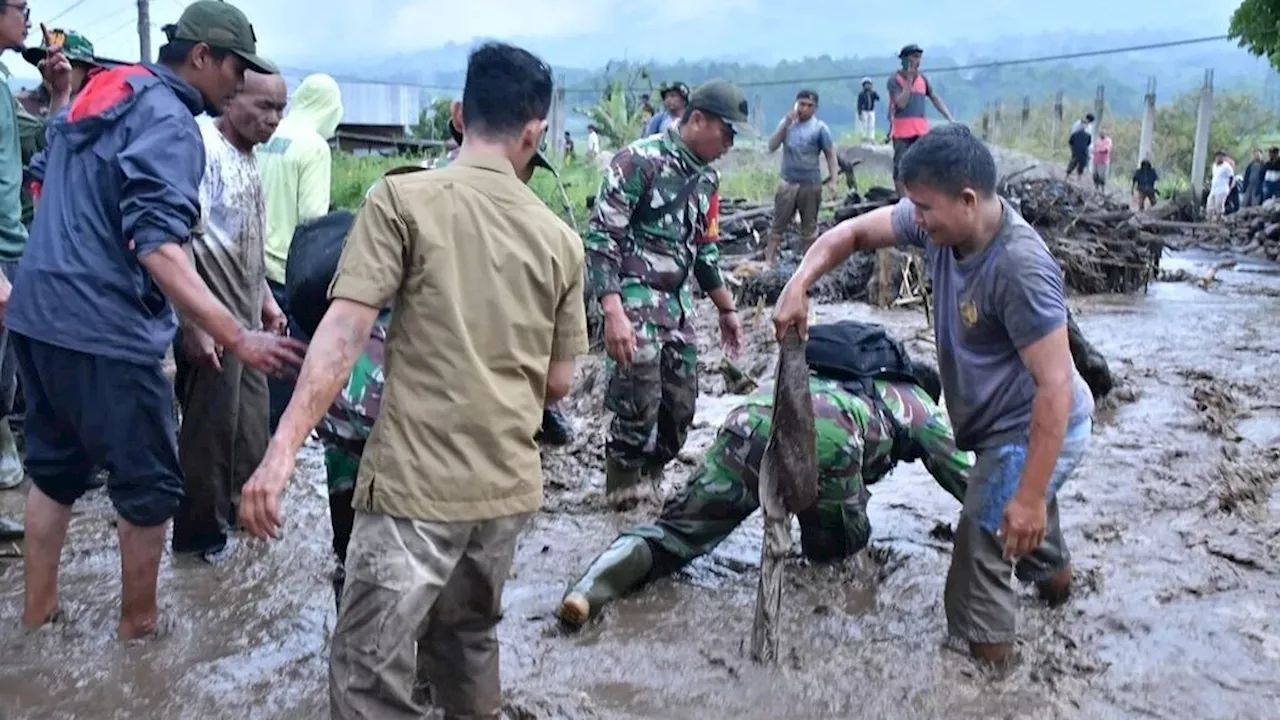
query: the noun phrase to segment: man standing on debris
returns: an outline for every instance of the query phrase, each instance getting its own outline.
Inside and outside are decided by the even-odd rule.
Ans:
[[[1223,150],[1218,150],[1214,156],[1214,162],[1210,171],[1211,184],[1206,202],[1206,217],[1209,222],[1218,222],[1224,219],[1226,203],[1234,178],[1234,163]]]
[[[693,420],[698,389],[691,276],[719,309],[722,343],[733,354],[742,346],[743,327],[718,266],[718,173],[708,165],[731,148],[736,134],[747,126],[748,106],[741,89],[718,79],[698,87],[691,95],[686,120],[662,133],[637,140],[614,156],[602,182],[586,238],[588,295],[601,304],[611,376],[604,404],[614,415],[606,446],[606,501],[622,509],[653,493],[666,464],[677,456]]]
[[[118,513],[122,571],[121,638],[150,636],[160,628],[155,589],[168,523],[183,496],[183,477],[175,443],[173,390],[160,365],[178,325],[169,301],[243,364],[274,373],[301,362],[301,343],[246,328],[214,297],[181,248],[199,221],[204,149],[195,116],[208,109],[219,111],[236,93],[246,69],[268,73],[275,69],[255,54],[255,34],[246,16],[233,5],[216,0],[200,0],[188,6],[177,23],[163,28],[169,42],[159,50],[160,63],[120,67],[98,75],[50,125],[50,146],[33,164],[33,174],[41,181],[31,239],[19,266],[7,318],[26,400],[25,447],[33,487],[26,504],[25,625],[34,628],[56,619],[58,603],[57,572],[73,504],[87,490],[97,465],[110,473],[106,489]]]
[[[1261,149],[1255,148],[1253,152],[1251,161],[1245,171],[1243,181],[1243,206],[1248,207],[1256,206],[1262,203],[1262,193],[1265,165]]]
[[[864,77],[861,83],[861,90],[857,99],[857,108],[860,134],[865,142],[873,142],[875,138],[875,107],[881,97],[874,91],[872,78]]]
[[[1269,148],[1267,161],[1264,167],[1263,180],[1263,201],[1271,199],[1280,195],[1280,148],[1273,146]]]
[[[768,140],[767,146],[770,153],[783,146],[783,156],[780,181],[775,193],[774,214],[765,252],[765,262],[773,267],[782,238],[796,213],[800,214],[800,229],[804,249],[814,240],[818,213],[821,206],[823,184],[820,157],[825,157],[828,167],[827,183],[832,201],[836,198],[839,169],[831,133],[825,122],[816,118],[818,94],[811,90],[802,90],[797,94],[794,106],[780,122],[775,132]]]
[[[780,339],[791,326],[806,334],[809,288],[852,253],[899,245],[925,248],[934,290],[935,332],[946,404],[960,448],[975,451],[978,459],[969,477],[944,598],[950,633],[968,641],[974,657],[998,663],[1011,658],[1016,632],[1017,596],[1013,577],[1038,586],[1041,596],[1053,604],[1066,599],[1071,585],[1071,561],[1059,526],[1057,493],[1082,459],[1090,440],[1094,404],[1090,391],[1073,364],[1068,342],[1068,321],[1062,271],[1039,234],[996,193],[997,172],[990,150],[966,128],[958,125],[932,130],[904,156],[901,170],[908,197],[896,204],[843,222],[820,237],[786,287],[775,309],[774,322]]]
[[[1095,116],[1091,113],[1086,113],[1083,117],[1074,121],[1069,130],[1069,134],[1073,135],[1077,132],[1082,130],[1087,133],[1092,137],[1094,129]]]
[[[908,359],[904,351],[892,377],[842,373],[814,361],[815,338],[831,338],[823,345],[842,354],[845,362],[860,363],[856,353],[867,344],[842,342],[846,338],[865,339],[873,325],[848,321],[814,328],[806,354],[813,372],[808,383],[817,430],[816,445],[819,489],[817,503],[798,514],[803,554],[812,561],[829,562],[852,556],[868,544],[871,529],[867,511],[868,487],[884,479],[898,463],[920,459],[943,490],[962,502],[973,454],[956,449],[947,417],[937,404],[942,390],[936,369]],[[710,552],[759,507],[757,492],[759,467],[771,431],[773,388],[765,387],[728,414],[717,436],[678,497],[666,505],[656,521],[623,531],[565,593],[556,615],[574,628],[598,614],[606,604],[639,586],[675,572],[697,558]]]
[[[1132,180],[1132,188],[1135,195],[1135,204],[1139,212],[1153,206],[1156,201],[1156,187],[1159,177],[1149,159],[1143,159],[1134,174]]]
[[[283,118],[271,139],[257,148],[256,153],[265,195],[267,216],[265,245],[267,278],[276,301],[288,316],[289,311],[285,296],[285,269],[290,245],[298,224],[326,215],[330,210],[331,176],[331,154],[328,141],[335,133],[344,113],[340,89],[334,78],[324,74],[312,74],[303,79],[291,98],[288,115]],[[270,404],[270,428],[273,433],[293,391],[293,380],[272,377],[269,382]]]
[[[1093,180],[1096,190],[1104,190],[1108,180],[1109,170],[1112,148],[1112,138],[1105,132],[1099,132],[1092,145],[1093,165]]]
[[[229,530],[237,523],[238,492],[264,454],[268,438],[269,403],[266,375],[229,355],[189,317],[182,313],[175,343],[176,376],[174,382],[184,417],[179,432],[179,457],[185,480],[185,496],[174,519],[172,545],[174,553],[195,553],[211,561],[227,547]],[[201,226],[189,245],[194,266],[212,292],[243,327],[285,335],[286,318],[267,287],[264,264],[265,208],[261,182],[253,150],[272,136],[285,109],[287,92],[284,80],[279,74],[263,74],[246,71],[243,87],[215,121],[200,124],[206,158],[200,188]]]
[[[667,86],[660,87],[660,94],[664,107],[664,111],[652,117],[645,126],[644,134],[647,136],[665,132],[670,127],[679,123],[684,116],[690,96],[690,89],[684,82],[675,82]]]
[[[1074,172],[1078,183],[1083,181],[1083,173],[1089,164],[1089,152],[1093,139],[1087,128],[1077,123],[1069,138],[1070,159],[1066,172],[1066,178],[1069,182]]]
[[[349,378],[381,311],[394,301],[385,347],[387,372],[377,420],[363,451],[353,503],[357,509],[347,554],[347,576],[330,652],[330,705],[333,718],[422,718],[428,710],[414,692],[415,652],[430,681],[431,704],[446,717],[496,717],[502,707],[496,627],[502,613],[502,593],[522,527],[542,503],[542,472],[535,436],[544,405],[567,395],[577,357],[588,351],[583,289],[582,242],[515,174],[531,164],[547,126],[553,87],[551,68],[527,51],[501,43],[485,43],[470,54],[461,105],[454,105],[452,121],[465,134],[458,161],[443,169],[385,177],[361,207],[329,292],[332,302],[316,332],[295,393],[259,469],[242,492],[241,519],[256,537],[279,537],[283,523],[280,501],[299,449]]]
[[[950,124],[955,122],[949,109],[920,70],[923,51],[918,45],[911,44],[902,48],[899,54],[902,69],[889,78],[887,85],[890,102],[890,131],[893,147],[893,177],[898,195],[903,196],[903,190],[899,177],[899,166],[902,155],[915,142],[929,131],[925,102],[927,97]]]

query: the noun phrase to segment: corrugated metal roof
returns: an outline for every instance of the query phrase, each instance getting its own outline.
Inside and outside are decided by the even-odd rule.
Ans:
[[[429,106],[431,97],[422,87],[384,83],[366,83],[338,81],[344,107],[343,124],[411,126],[417,123],[421,109]],[[284,76],[290,96],[306,76],[285,72]]]

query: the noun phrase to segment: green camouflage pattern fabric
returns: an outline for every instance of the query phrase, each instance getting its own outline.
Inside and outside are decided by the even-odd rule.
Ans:
[[[683,446],[694,417],[698,388],[696,347],[677,338],[661,339],[652,326],[644,325],[645,333],[637,333],[637,345],[632,364],[624,369],[609,359],[606,363],[610,376],[604,400],[605,408],[614,414],[606,441],[606,456],[625,467],[656,471],[676,457]]]
[[[324,449],[324,459],[328,493],[334,495],[344,491],[349,492],[353,491],[357,479],[361,456],[343,447],[327,444]]]
[[[895,424],[903,429],[929,472],[946,492],[963,503],[967,474],[975,461],[972,452],[957,450],[948,417],[920,387],[907,383],[876,381],[873,385],[893,417],[885,417],[873,402],[834,381],[813,376],[809,381],[816,421],[819,496],[815,506],[799,514],[802,550],[811,560],[828,561],[846,557],[866,547],[871,529],[866,507],[870,497],[867,487],[886,477],[895,465],[893,442]],[[621,534],[647,538],[656,549],[654,573],[667,574],[711,551],[757,508],[758,469],[770,431],[772,388],[763,388],[730,414],[683,491],[666,504],[657,522],[637,526]]]
[[[692,281],[695,277],[703,292],[710,292],[724,285],[719,268],[718,230],[714,210],[719,182],[718,173],[691,153],[675,129],[635,141],[614,156],[602,181],[585,238],[587,295],[595,300],[617,292],[638,333],[695,344],[691,319],[693,311]],[[678,197],[694,177],[698,184],[683,206],[647,220],[646,210],[662,209]]]
[[[391,317],[391,309],[383,309],[377,317],[363,352],[357,360],[347,381],[333,402],[317,430],[322,441],[340,446],[348,446],[366,441],[379,414],[384,385],[384,375],[385,345]]]

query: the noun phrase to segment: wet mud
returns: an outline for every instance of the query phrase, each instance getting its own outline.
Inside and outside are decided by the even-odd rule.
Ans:
[[[622,528],[655,512],[650,506],[620,516],[603,509],[603,418],[599,406],[607,375],[597,358],[581,364],[574,395],[565,403],[579,433],[571,446],[545,452],[546,505],[521,539],[500,625],[508,718],[825,718],[829,717],[1268,718],[1280,716],[1280,499],[1280,392],[1276,391],[1280,277],[1273,268],[1241,262],[1206,289],[1189,282],[1154,282],[1146,295],[1086,297],[1071,301],[1076,320],[1109,362],[1117,387],[1099,406],[1093,446],[1077,474],[1061,491],[1061,513],[1079,579],[1071,602],[1050,611],[1026,593],[1020,609],[1020,664],[1001,678],[976,667],[947,640],[941,597],[959,505],[939,489],[916,462],[871,488],[873,537],[868,551],[843,563],[818,567],[794,556],[786,569],[779,666],[761,669],[747,657],[762,533],[758,515],[688,570],[616,603],[576,635],[563,633],[551,614],[568,583]],[[146,646],[121,646],[113,637],[118,607],[119,561],[109,505],[99,490],[77,505],[62,563],[64,622],[31,634],[20,630],[21,562],[0,556],[0,718],[314,718],[327,716],[327,651],[335,615],[328,578],[331,565],[323,473],[317,450],[307,447],[287,496],[286,537],[270,545],[242,540],[217,566],[165,556],[162,604],[175,621],[171,636]],[[694,430],[682,456],[667,469],[664,492],[674,492],[739,396],[726,389],[745,384],[723,365],[712,313],[704,313],[700,403]],[[926,358],[935,353],[921,312],[851,304],[816,306],[817,319],[866,318],[884,322]],[[746,311],[751,349],[733,365],[751,380],[771,377],[773,348],[767,314]],[[1220,257],[1168,257],[1163,266],[1199,279]],[[22,492],[0,492],[0,512],[20,512]]]

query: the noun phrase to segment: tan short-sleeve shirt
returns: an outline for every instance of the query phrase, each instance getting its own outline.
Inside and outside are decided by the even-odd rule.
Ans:
[[[355,508],[397,517],[443,522],[489,519],[538,510],[543,500],[540,453],[534,438],[541,422],[549,362],[574,358],[588,351],[583,290],[583,247],[580,238],[518,179],[506,158],[483,156],[461,159],[445,169],[387,177],[373,189],[358,214],[330,288],[330,295],[378,308],[394,304],[386,347],[385,384],[379,415],[363,454],[354,500]]]

